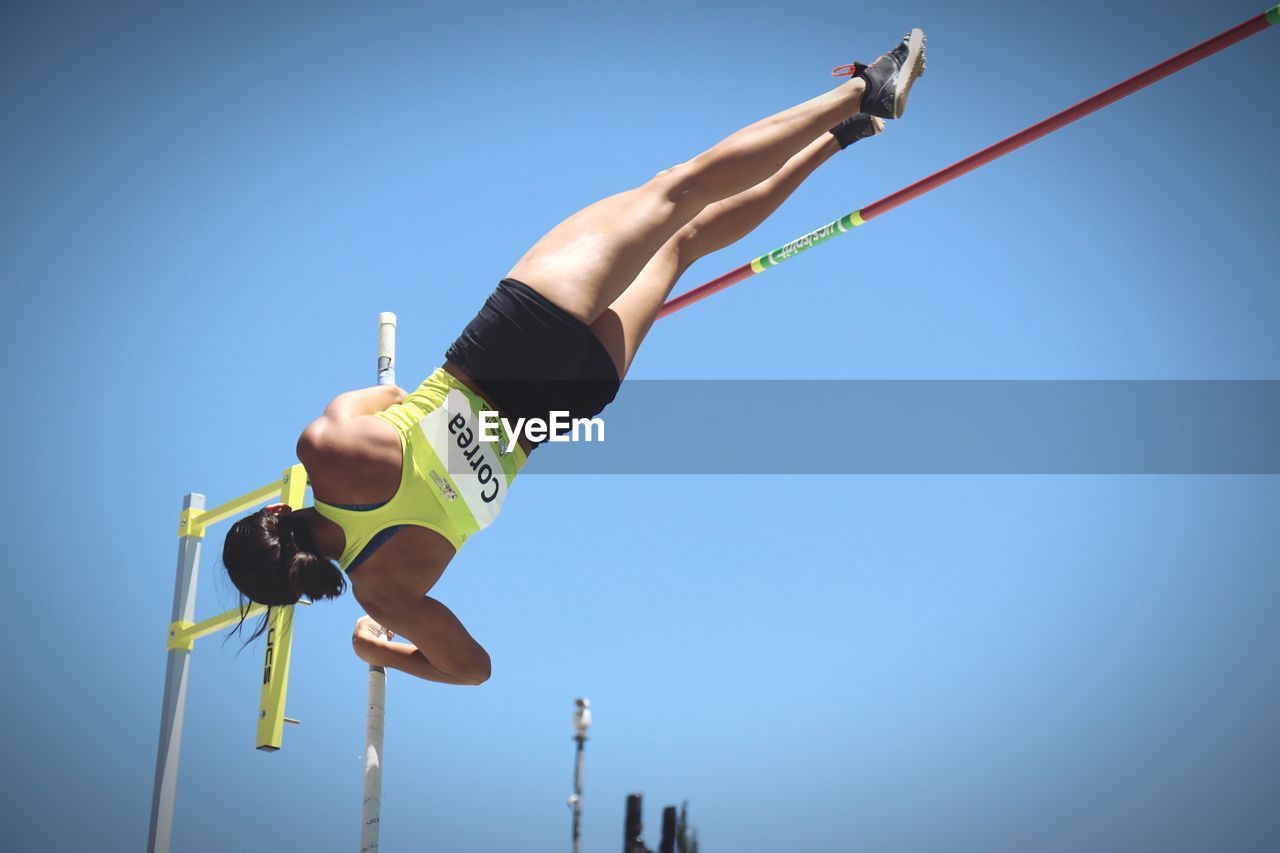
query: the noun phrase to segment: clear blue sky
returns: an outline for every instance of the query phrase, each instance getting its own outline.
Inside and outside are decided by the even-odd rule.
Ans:
[[[3,826],[12,849],[133,851],[145,844],[181,495],[200,490],[215,503],[269,480],[289,463],[297,432],[335,393],[370,382],[375,313],[399,312],[401,384],[416,383],[527,245],[569,212],[690,156],[745,123],[829,88],[831,66],[877,55],[912,25],[928,30],[930,64],[905,120],[829,164],[756,234],[691,271],[686,286],[718,274],[1260,11],[1264,0],[970,3],[930,0],[857,6],[663,1],[640,4],[7,4],[0,20],[0,255],[7,555]],[[586,851],[619,850],[625,793],[643,790],[654,844],[661,805],[688,799],[708,853],[786,851],[1266,850],[1280,833],[1278,481],[1265,477],[765,477],[527,476],[494,529],[474,541],[436,589],[493,653],[494,679],[474,690],[391,679],[382,839],[386,851],[567,851],[573,697],[590,696],[597,716],[587,759]],[[656,328],[634,371],[647,378],[1280,378],[1279,296],[1274,269],[1280,32],[1270,31]],[[358,831],[364,676],[348,645],[358,607],[349,597],[303,612],[297,632],[285,749],[274,756],[252,750],[261,651],[201,640],[192,667],[174,850],[354,850]],[[216,559],[221,530],[211,533],[198,593],[201,617],[235,602]]]

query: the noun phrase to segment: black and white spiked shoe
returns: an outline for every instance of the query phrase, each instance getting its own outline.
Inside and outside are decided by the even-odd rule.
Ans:
[[[863,78],[867,86],[861,101],[861,111],[880,118],[893,119],[900,118],[905,110],[910,90],[917,78],[924,74],[925,66],[925,37],[922,30],[915,28],[910,31],[895,48],[867,66],[857,64],[854,76]]]

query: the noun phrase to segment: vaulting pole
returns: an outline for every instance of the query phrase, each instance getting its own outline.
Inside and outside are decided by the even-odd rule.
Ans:
[[[360,849],[362,853],[371,853],[378,850],[379,840],[382,764],[385,713],[386,671],[384,667],[369,665],[368,672],[367,709]],[[394,354],[397,316],[390,312],[381,312],[378,319],[377,385],[395,384]]]
[[[862,224],[1129,95],[1280,22],[1280,4],[1230,29],[1039,122],[894,193],[811,232],[767,254],[667,301],[659,312],[659,318],[664,317],[759,273],[827,240]]]

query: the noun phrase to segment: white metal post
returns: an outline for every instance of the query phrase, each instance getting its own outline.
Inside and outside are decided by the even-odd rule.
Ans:
[[[190,648],[170,648],[168,654],[147,851],[151,853],[167,853],[170,848],[190,653]],[[195,603],[202,535],[180,536],[171,622],[194,622]],[[189,493],[184,498],[183,511],[204,510],[205,499],[203,494]]]
[[[386,672],[384,667],[370,665],[368,669],[368,685],[360,853],[371,853],[378,850],[379,839],[382,765],[385,713]],[[382,385],[395,384],[395,339],[397,318],[393,312],[381,312],[378,318],[377,384]]]

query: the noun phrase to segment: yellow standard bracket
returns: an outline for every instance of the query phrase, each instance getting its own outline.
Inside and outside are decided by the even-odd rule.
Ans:
[[[201,638],[220,631],[233,625],[244,619],[249,619],[266,611],[267,607],[260,604],[253,604],[242,613],[239,608],[234,608],[198,623],[179,621],[170,624],[166,649],[179,649],[192,650],[195,641]]]
[[[218,506],[206,510],[194,509],[186,509],[181,513],[178,535],[202,538],[207,527],[257,506],[279,496],[283,496],[292,483],[300,480],[304,492],[307,481],[305,470],[300,464],[286,469],[282,480],[275,481]],[[302,506],[301,496],[295,505],[285,496],[282,501],[288,503],[296,509]]]
[[[284,713],[291,656],[294,606],[271,608],[266,634],[266,646],[257,733],[257,749],[273,751],[280,749],[285,718]],[[284,503],[296,510],[304,506],[307,477],[303,465],[297,464],[285,469],[280,482],[274,485]]]
[[[199,509],[186,509],[181,513],[178,537],[190,537],[203,538],[205,524],[201,521],[206,511]]]
[[[195,623],[187,621],[177,621],[170,624],[168,632],[168,638],[166,646],[166,650],[180,649],[192,652],[196,637],[190,633]]]

